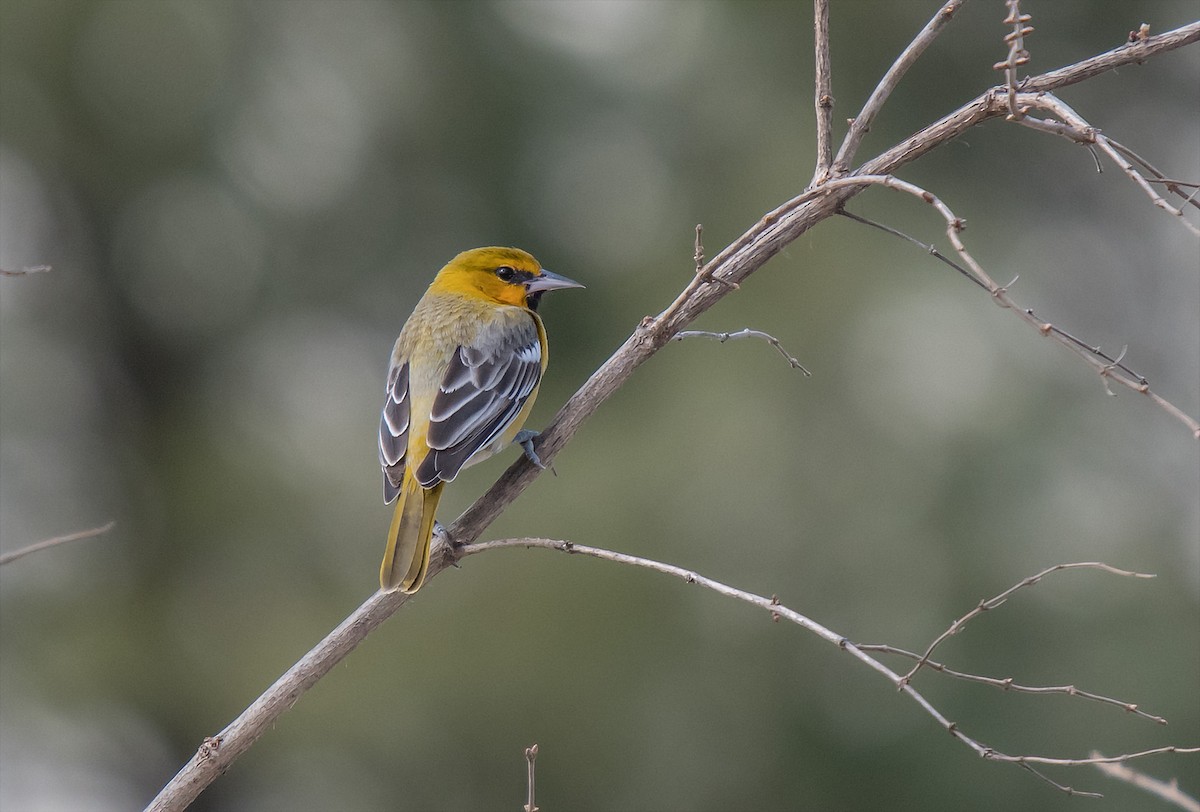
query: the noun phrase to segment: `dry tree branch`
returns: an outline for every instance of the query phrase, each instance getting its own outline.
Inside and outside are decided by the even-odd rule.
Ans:
[[[524,812],[539,812],[539,809],[535,803],[535,761],[539,750],[537,742],[524,750],[525,757],[527,761],[527,798],[526,803],[523,807]]]
[[[834,163],[834,175],[841,175],[847,170],[862,140],[869,131],[876,116],[908,70],[932,43],[958,11],[964,0],[949,0],[934,15],[926,25],[909,44],[893,64],[878,84],[857,116],[849,121],[850,128],[840,147]]]
[[[614,551],[554,539],[522,538],[485,541],[453,547],[439,534],[427,578],[431,578],[466,557],[497,549],[516,547],[549,549],[654,570],[767,610],[774,618],[785,618],[848,653],[883,676],[957,740],[985,759],[1016,764],[1068,794],[1093,795],[1059,783],[1037,770],[1033,765],[1069,767],[1101,763],[1117,763],[1159,754],[1200,752],[1200,748],[1162,747],[1115,756],[1078,759],[1005,754],[965,734],[956,723],[949,720],[903,677],[867,653],[872,647],[859,646],[803,614],[781,604],[776,597],[764,597],[728,585],[679,566]],[[146,809],[156,812],[185,809],[190,802],[263,734],[276,719],[376,627],[409,599],[404,593],[376,592],[220,733],[205,740],[200,749]],[[1004,597],[1056,570],[1087,567],[1123,573],[1102,563],[1060,564],[1021,582],[996,598]],[[1130,704],[1087,693],[1086,698],[1130,708]],[[1160,718],[1141,713],[1143,717],[1161,722]]]
[[[575,555],[582,555],[659,572],[767,610],[774,619],[785,618],[845,651],[890,681],[897,689],[915,702],[953,737],[985,759],[1014,763],[1068,794],[1099,798],[1099,793],[1083,792],[1053,781],[1031,765],[1070,767],[1101,763],[1118,763],[1154,755],[1170,753],[1190,754],[1200,752],[1200,747],[1190,748],[1167,746],[1109,757],[1095,756],[1079,759],[1005,754],[963,733],[956,723],[948,720],[921,694],[912,688],[908,676],[902,676],[868,654],[867,650],[803,614],[781,604],[776,595],[768,598],[729,585],[680,566],[615,551],[546,538],[517,538],[479,542],[459,547],[451,552],[457,560],[490,550],[515,547],[548,549]],[[997,605],[1018,589],[1036,583],[1050,573],[1064,569],[1087,568],[1100,569],[1111,573],[1136,577],[1148,577],[1115,568],[1099,562],[1059,564],[1027,578],[993,599]],[[1129,704],[1093,695],[1088,697],[1129,708]],[[1160,717],[1140,714],[1146,718],[1165,723]]]
[[[896,655],[915,661],[922,661],[925,668],[953,678],[986,685],[1017,693],[1040,694],[1059,694],[1076,697],[1118,707],[1127,712],[1162,725],[1168,724],[1166,719],[1143,710],[1136,704],[1082,690],[1073,685],[1057,686],[1028,686],[1016,683],[1012,677],[1001,679],[959,671],[936,661],[930,660],[927,656],[886,644],[858,644],[859,648],[864,651]]]
[[[108,532],[115,526],[115,521],[110,521],[105,525],[61,536],[46,539],[0,555],[0,567],[35,552],[71,542],[93,538]]]
[[[1149,776],[1124,764],[1097,761],[1095,767],[1109,777],[1128,783],[1188,812],[1200,812],[1200,802],[1180,790],[1176,780],[1164,781]],[[1103,758],[1098,751],[1092,751],[1091,758]]]
[[[799,360],[785,350],[778,339],[765,332],[744,327],[741,331],[732,332],[694,331],[680,331],[673,336],[672,340],[681,340],[697,337],[705,337],[714,339],[721,343],[746,338],[757,338],[765,341],[777,350],[793,369],[798,369],[807,377],[811,377],[811,372],[802,365]]]
[[[1200,183],[1183,181],[1166,177],[1163,173],[1136,152],[1109,138],[1109,143],[1119,152],[1133,162],[1139,165],[1153,177],[1146,179],[1150,182],[1164,184],[1169,192],[1181,198],[1184,204],[1200,209],[1200,200],[1197,200],[1197,195],[1200,191]],[[1193,190],[1186,194],[1180,187],[1187,187]]]
[[[1003,87],[989,90],[860,166],[857,171],[861,174],[882,174],[889,173],[938,147],[985,120],[1009,114]],[[1200,40],[1200,20],[1134,43],[1126,43],[1109,51],[1022,81],[1021,88],[1026,93],[1051,92],[1089,79],[1113,69],[1130,64],[1140,64],[1151,57],[1192,44]]]
[[[1183,225],[1195,235],[1200,236],[1200,229],[1185,218],[1182,210],[1172,206],[1152,187],[1146,177],[1128,160],[1127,156],[1136,154],[1123,145],[1106,136],[1084,119],[1062,100],[1050,93],[1026,94],[1022,93],[1015,96],[1021,116],[1018,120],[1022,125],[1061,136],[1085,146],[1096,146],[1136,184],[1142,189],[1157,207],[1178,218]],[[1061,122],[1042,120],[1027,115],[1029,110],[1039,108],[1052,112],[1062,118]],[[1162,177],[1161,173],[1138,155],[1137,161],[1158,179]],[[1181,182],[1165,181],[1169,190],[1179,191],[1177,187]],[[1184,204],[1195,202],[1194,196],[1187,196]]]
[[[0,276],[10,276],[8,277],[29,275],[52,271],[51,265],[37,265],[33,266],[24,267],[18,270],[9,270],[0,268]]]
[[[812,226],[837,214],[852,197],[897,169],[947,143],[983,121],[1008,114],[1003,92],[991,89],[855,169],[855,176],[817,184],[770,212],[695,274],[682,293],[656,317],[646,316],[632,333],[568,400],[541,433],[534,448],[547,466],[599,406],[631,377],[635,370],[702,314]],[[368,634],[408,601],[405,594],[377,592],[286,672],[216,737],[210,737],[150,804],[149,811],[182,810],[258,738],[310,688],[348,654]],[[1026,93],[1049,92],[1199,41],[1199,21],[1024,80],[1022,87]],[[447,529],[458,545],[470,545],[541,472],[523,457],[514,462],[492,486]],[[1034,773],[1033,763],[1067,764],[1094,763],[1088,760],[1039,760],[1033,757],[1007,757],[973,742],[906,684],[900,687],[950,732],[985,758],[1014,761]],[[900,677],[847,642],[838,642],[882,674]],[[445,537],[439,535],[438,554],[430,564],[429,579],[445,568]],[[876,181],[862,181],[861,176],[876,176]],[[1068,789],[1042,776],[1060,789]],[[1176,751],[1168,747],[1154,752]]]
[[[815,77],[816,146],[817,158],[812,184],[816,184],[829,178],[832,161],[832,113],[834,102],[832,94],[831,63],[829,33],[829,7],[828,0],[814,0]]]
[[[1127,347],[1116,357],[1110,355],[1098,346],[1089,344],[1058,326],[1044,322],[1036,317],[1032,310],[1026,309],[1027,314],[1041,322],[1040,331],[1054,334],[1059,340],[1069,344],[1079,352],[1089,354],[1102,361],[1106,370],[1116,369],[1121,371],[1131,379],[1137,381],[1140,386],[1149,384],[1146,378],[1135,371],[1122,361]],[[990,291],[988,284],[978,278],[961,265],[948,258],[935,247],[899,230],[844,209],[837,213],[847,218],[880,230],[916,245],[982,289]],[[1017,275],[1001,289],[1007,291],[1020,279]]]
[[[852,220],[879,230],[909,242],[919,247],[932,256],[953,269],[965,278],[982,289],[987,290],[986,284],[973,276],[969,271],[940,252],[934,245],[926,243],[902,231],[862,216],[845,209],[841,209],[838,214]],[[1015,284],[1015,280],[1008,285]]]
[[[969,275],[990,293],[996,303],[1012,312],[1043,335],[1051,338],[1071,350],[1095,369],[1107,386],[1107,381],[1114,381],[1149,398],[1158,406],[1184,424],[1196,439],[1200,441],[1200,422],[1151,390],[1147,380],[1122,363],[1120,356],[1113,358],[1051,323],[1039,320],[1031,309],[1018,307],[1009,296],[1008,287],[997,284],[967,250],[959,235],[965,228],[965,221],[955,215],[941,199],[920,187],[890,175],[862,175],[856,174],[830,181],[823,186],[828,189],[849,185],[877,185],[905,192],[933,206],[945,220],[947,237],[968,269]],[[895,229],[885,229],[895,234]]]
[[[902,678],[905,683],[909,682],[927,661],[937,647],[948,638],[959,633],[969,621],[989,610],[996,608],[1006,602],[1011,595],[1023,588],[1034,585],[1050,574],[1066,570],[1086,568],[1099,569],[1119,576],[1145,579],[1154,578],[1153,574],[1140,573],[1118,569],[1100,562],[1082,562],[1054,565],[1021,581],[993,598],[981,600],[977,606],[969,612],[956,620],[932,642],[910,671]]]

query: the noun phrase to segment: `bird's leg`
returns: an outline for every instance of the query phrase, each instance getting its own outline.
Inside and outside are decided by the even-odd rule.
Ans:
[[[533,448],[533,441],[539,434],[539,432],[527,429],[522,429],[515,436],[513,442],[521,446],[527,458],[539,469],[544,470],[547,469]]]
[[[445,560],[451,565],[455,567],[459,567],[459,551],[461,544],[452,537],[445,526],[440,521],[434,520],[432,532],[434,540],[443,545]]]

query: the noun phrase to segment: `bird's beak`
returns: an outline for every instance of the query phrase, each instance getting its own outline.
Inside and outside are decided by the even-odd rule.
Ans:
[[[532,293],[555,289],[574,288],[584,288],[585,286],[561,275],[542,269],[540,273],[526,284],[527,290]]]

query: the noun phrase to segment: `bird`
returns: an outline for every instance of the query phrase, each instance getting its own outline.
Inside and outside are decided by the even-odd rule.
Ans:
[[[585,286],[545,269],[531,254],[518,248],[491,246],[462,251],[439,271],[402,328],[391,355],[378,437],[385,503],[396,501],[380,572],[380,587],[385,591],[417,592],[426,578],[436,509],[445,484],[454,480],[458,473],[517,442],[533,463],[544,468],[531,443],[538,433],[522,428],[535,401],[548,358],[547,334],[537,309],[544,291]]]

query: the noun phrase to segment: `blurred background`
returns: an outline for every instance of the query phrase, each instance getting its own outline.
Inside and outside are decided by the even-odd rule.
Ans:
[[[0,550],[116,520],[107,536],[26,557],[0,570],[0,804],[4,811],[140,809],[193,753],[374,590],[387,521],[374,443],[388,354],[405,317],[438,268],[462,248],[515,244],[588,287],[544,300],[553,359],[530,425],[540,427],[646,315],[659,312],[689,279],[696,222],[711,256],[810,180],[813,158],[811,4],[772,2],[110,2],[3,0],[0,4],[0,267],[52,264],[52,273],[0,279]],[[852,639],[919,649],[978,601],[1055,562],[1095,560],[1159,575],[1147,582],[1082,571],[1057,575],[976,621],[939,651],[951,666],[1035,685],[1077,684],[1169,718],[1168,728],[1077,698],[1009,694],[924,673],[914,683],[969,734],[1009,753],[1081,756],[1200,741],[1200,455],[1182,424],[1124,388],[1109,397],[1097,375],[916,247],[842,219],[819,225],[701,319],[701,330],[764,329],[814,372],[804,379],[763,342],[672,344],[634,375],[485,536],[553,536],[668,561],[782,601]],[[1076,808],[1080,804],[1014,767],[981,762],[872,672],[798,628],[661,575],[543,551],[505,550],[475,557],[435,580],[307,695],[195,803],[194,810],[517,810],[525,800],[524,746],[538,742],[537,802],[545,810]],[[968,247],[1022,306],[1115,353],[1188,414],[1200,413],[1200,283],[1196,241],[1120,173],[1066,141],[994,120],[899,173],[939,194],[969,224]],[[1195,47],[1106,74],[1060,94],[1083,116],[1179,179],[1200,177]],[[970,3],[904,81],[859,153],[864,160],[998,81],[1006,10],[1000,1]],[[1155,34],[1195,18],[1195,1],[1026,2],[1033,74],[1118,46],[1143,21]],[[833,3],[835,121],[845,122],[938,2]],[[850,207],[948,249],[936,214],[905,196],[876,189]],[[1088,809],[1160,809],[1151,797],[1082,768],[1052,777],[1108,796]],[[500,474],[512,457],[468,470],[447,492],[439,515],[449,522]],[[1135,766],[1200,795],[1200,759],[1166,755]]]

